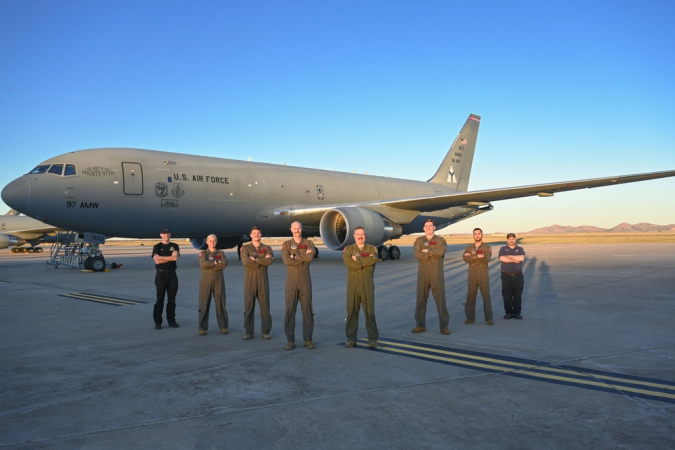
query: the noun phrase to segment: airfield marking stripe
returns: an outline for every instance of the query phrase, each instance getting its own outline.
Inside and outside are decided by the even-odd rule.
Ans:
[[[127,302],[131,304],[141,304],[146,303],[140,301],[124,299],[112,297],[102,296],[94,294],[82,293],[76,293],[73,295],[89,296],[87,297],[93,298],[97,298],[101,299],[118,301],[123,302]]]
[[[507,365],[520,366],[525,367],[529,367],[537,364],[534,362],[528,364],[512,362],[494,358],[480,357],[463,353],[444,350],[430,349],[423,347],[412,345],[406,344],[402,344],[385,340],[378,340],[379,343],[387,343],[388,345],[392,345],[401,347],[424,350],[424,351],[456,356],[467,358],[480,360],[502,364]]]
[[[82,293],[73,293],[71,294],[60,294],[60,296],[95,302],[113,305],[118,306],[127,306],[132,305],[143,304],[144,302],[107,297],[90,294]]]
[[[591,389],[604,391],[613,393],[622,392],[642,397],[671,402],[675,402],[675,394],[661,391],[672,388],[665,384],[637,382],[633,384],[641,384],[645,386],[634,386],[597,381],[598,374],[590,375],[583,373],[583,370],[576,372],[568,370],[559,370],[566,375],[547,374],[539,371],[543,369],[555,369],[551,367],[540,367],[536,363],[526,368],[510,370],[504,367],[425,353],[402,349],[388,346],[387,340],[378,340],[378,342],[386,345],[372,349],[365,346],[366,340],[361,339],[361,344],[356,347],[387,353],[400,355],[433,362],[437,362],[473,369],[501,373],[506,375]],[[632,381],[616,377],[612,377],[623,383],[628,384]],[[647,389],[652,385],[656,388],[653,390]],[[409,347],[416,347],[411,345]]]
[[[102,300],[98,299],[94,299],[83,297],[76,296],[71,294],[61,294],[60,296],[88,301],[93,302],[108,304],[116,306],[125,306],[127,305],[116,302]]]
[[[392,352],[407,355],[412,355],[422,359],[433,360],[448,362],[463,366],[473,366],[498,372],[504,372],[509,370],[509,368],[494,365],[490,365],[481,363],[446,357],[433,355],[394,348],[385,348],[376,348],[375,350],[386,352]],[[516,368],[511,370],[517,370]]]
[[[78,299],[90,301],[95,302],[105,303],[118,305],[122,305],[121,303],[116,301],[103,299],[91,298],[74,294],[62,294],[61,296]]]
[[[431,355],[406,350],[386,348],[376,348],[374,350],[386,353],[394,353],[401,354],[424,360],[434,360],[470,368],[479,367],[483,370],[500,373],[507,375],[516,376],[520,375],[526,378],[538,380],[544,379],[544,381],[550,380],[563,383],[567,385],[581,387],[588,387],[592,389],[600,388],[608,392],[613,392],[617,391],[622,392],[640,394],[649,398],[675,400],[675,395],[661,392],[616,385],[602,382],[569,377],[545,374],[534,371],[521,369],[515,370],[505,370],[501,367],[484,364],[458,360],[457,359]]]
[[[445,351],[453,351],[465,356],[470,356],[482,358],[499,358],[500,361],[523,364],[527,366],[534,365],[542,365],[542,361],[521,358],[504,356],[500,356],[492,354],[460,349],[429,344],[424,344],[417,342],[406,341],[390,338],[383,338],[378,340],[378,342],[382,342],[386,341],[392,343],[415,346],[418,348],[423,349],[428,351],[432,350]]]
[[[510,373],[522,373],[528,375],[562,381],[567,381],[572,383],[579,384],[602,387],[610,387],[620,391],[637,393],[666,398],[675,399],[675,394],[665,393],[662,392],[617,385],[597,381],[587,380],[580,380],[576,378],[571,378],[567,377],[543,374],[537,373],[538,372],[522,371],[518,370]]]
[[[97,297],[91,296],[77,295],[78,298],[94,300],[95,301],[108,301],[126,305],[133,305],[137,304],[137,303],[129,301],[124,301],[116,299],[112,299],[103,297]]]
[[[117,299],[103,297],[78,294],[71,294],[70,297],[75,298],[94,301],[102,302],[113,303],[121,305],[132,305],[136,303],[128,301],[124,301]]]
[[[402,347],[421,350],[427,352],[439,353],[473,359],[477,359],[505,365],[521,366],[538,370],[583,377],[588,378],[595,378],[622,383],[629,385],[638,385],[667,390],[675,390],[675,384],[667,384],[622,378],[615,375],[606,375],[599,373],[588,372],[581,368],[577,370],[574,367],[564,366],[568,368],[563,369],[551,366],[543,366],[534,361],[529,364],[519,363],[501,360],[495,358],[479,357],[472,355],[468,355],[458,352],[439,350],[434,348],[430,349],[423,346],[398,343],[384,339],[377,342]]]
[[[582,376],[588,378],[606,380],[609,382],[616,382],[623,386],[628,386],[635,385],[660,389],[666,391],[675,391],[675,386],[651,382],[639,381],[635,381],[628,379],[621,378],[616,376],[600,375],[588,373],[583,369],[575,370],[566,370],[553,367],[547,367],[537,367],[536,370],[539,370],[553,372],[575,376]]]
[[[616,394],[620,393],[634,397],[644,398],[652,400],[666,402],[675,404],[675,399],[671,398],[671,394],[665,394],[654,391],[631,392],[627,390],[618,389],[609,384],[601,384],[598,386],[591,386],[591,385],[567,381],[563,378],[559,379],[552,378],[544,379],[533,376],[528,373],[522,373],[519,371],[515,371],[511,372],[504,372],[503,375],[537,381],[591,390]]]

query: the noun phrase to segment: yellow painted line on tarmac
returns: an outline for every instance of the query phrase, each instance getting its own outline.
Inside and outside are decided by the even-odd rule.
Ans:
[[[61,294],[61,296],[66,297],[95,302],[119,306],[123,306],[143,304],[144,302],[123,299],[101,296],[92,294],[82,293],[73,293],[71,294]]]
[[[598,390],[606,390],[611,389],[629,394],[635,394],[668,401],[675,402],[675,393],[662,392],[655,389],[675,391],[675,384],[658,383],[657,380],[650,381],[627,378],[600,373],[586,372],[582,369],[578,370],[563,369],[539,364],[533,360],[531,364],[492,357],[482,356],[437,348],[403,342],[397,342],[386,339],[379,339],[378,343],[382,346],[371,350],[410,356],[428,361],[453,364],[477,370],[483,370],[499,372],[509,375],[521,375],[542,381],[558,382],[562,384]],[[368,340],[360,339],[360,343],[364,344],[364,349]],[[622,383],[617,385],[611,381]]]
[[[574,375],[578,375],[610,381],[615,381],[650,387],[675,391],[675,385],[662,384],[637,380],[631,380],[614,376],[590,373],[584,372],[583,369],[578,370],[569,370],[546,366],[540,366],[536,364],[526,364],[495,358],[480,357],[473,355],[450,351],[440,350],[417,345],[404,344],[390,341],[386,340],[378,340],[378,342],[389,345],[413,349],[417,349],[435,353],[451,355],[463,358],[474,359],[502,364],[517,367],[523,367],[528,368],[535,367],[539,370],[563,374]],[[426,354],[422,354],[419,356],[426,356]]]
[[[72,295],[77,295],[83,297],[85,297],[91,299],[103,300],[110,301],[114,301],[127,304],[140,304],[144,302],[140,302],[136,301],[109,297],[101,296],[93,294],[78,293]]]

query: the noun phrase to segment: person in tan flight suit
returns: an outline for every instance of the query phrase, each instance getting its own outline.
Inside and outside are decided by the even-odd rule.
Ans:
[[[261,243],[261,230],[255,225],[250,231],[251,243],[242,246],[240,253],[241,261],[245,268],[244,285],[244,300],[245,304],[244,321],[245,334],[243,340],[250,340],[254,334],[255,301],[257,297],[260,310],[262,334],[264,339],[270,339],[272,323],[270,311],[270,305],[268,271],[268,266],[274,262],[273,249],[269,246]]]
[[[472,324],[475,320],[475,307],[478,287],[480,289],[481,296],[483,300],[484,314],[485,319],[488,325],[493,325],[493,313],[490,294],[488,262],[489,262],[492,254],[490,246],[482,242],[483,234],[481,228],[475,228],[473,231],[474,244],[467,246],[463,256],[464,261],[469,264],[468,279],[468,289],[465,307],[465,313],[467,318],[464,324]]]
[[[216,314],[217,320],[221,333],[228,334],[228,317],[225,305],[226,303],[225,284],[222,270],[227,266],[227,260],[223,251],[216,248],[217,238],[214,234],[208,236],[206,240],[209,249],[200,252],[199,257],[199,263],[202,271],[199,286],[199,309],[198,313],[199,335],[205,335],[208,329],[209,312],[212,295],[213,297],[216,309]]]
[[[298,300],[300,302],[303,319],[303,338],[305,347],[312,349],[316,348],[312,340],[314,325],[312,298],[312,289],[310,271],[309,267],[314,257],[314,243],[302,237],[302,224],[296,221],[291,224],[292,239],[284,242],[282,246],[282,259],[287,268],[287,272],[285,288],[285,303],[286,309],[284,327],[287,340],[285,350],[292,350],[295,346],[295,319]]]
[[[451,333],[448,329],[449,317],[446,300],[443,265],[443,258],[447,248],[446,240],[442,237],[434,234],[436,227],[433,219],[428,219],[424,224],[425,235],[418,238],[414,244],[414,255],[418,259],[417,296],[415,314],[416,326],[411,332],[417,333],[426,331],[425,323],[426,309],[430,288],[438,310],[440,330],[442,334],[448,335]]]
[[[378,256],[376,247],[365,243],[366,239],[365,228],[357,227],[354,233],[355,243],[344,248],[343,253],[343,260],[348,269],[347,278],[347,317],[345,326],[347,341],[345,346],[349,348],[355,346],[357,338],[359,309],[362,304],[364,312],[367,332],[369,340],[369,348],[377,347],[378,332],[374,309],[374,282],[373,275]]]

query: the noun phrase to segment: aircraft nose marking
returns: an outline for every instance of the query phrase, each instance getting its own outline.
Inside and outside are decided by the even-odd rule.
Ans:
[[[4,203],[16,210],[25,214],[27,213],[30,205],[30,185],[28,181],[24,176],[11,182],[2,190],[1,197]]]

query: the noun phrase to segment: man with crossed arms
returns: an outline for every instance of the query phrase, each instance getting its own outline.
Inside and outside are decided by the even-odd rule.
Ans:
[[[417,297],[415,313],[416,327],[411,331],[415,333],[426,332],[425,322],[426,308],[430,289],[438,309],[440,332],[445,335],[451,334],[448,329],[449,317],[446,300],[443,265],[443,260],[447,247],[446,240],[442,237],[434,234],[436,227],[433,219],[428,219],[423,226],[425,235],[418,238],[414,244],[414,255],[418,260]]]

